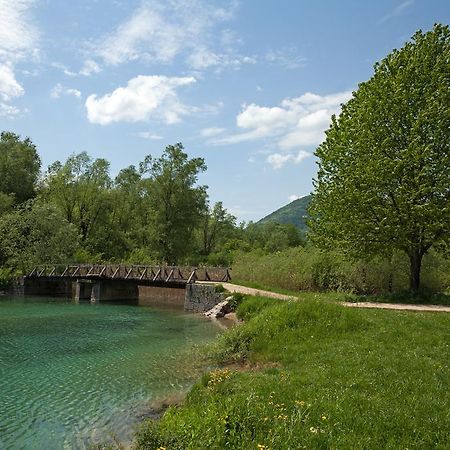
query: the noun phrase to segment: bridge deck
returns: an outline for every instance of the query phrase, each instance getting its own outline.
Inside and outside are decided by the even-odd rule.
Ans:
[[[96,280],[100,279],[121,280],[136,280],[146,282],[183,283],[193,283],[197,281],[228,282],[231,278],[229,268],[216,267],[210,268],[181,267],[177,266],[158,266],[114,264],[106,265],[98,265],[80,264],[78,265],[50,265],[36,266],[27,276],[27,278],[55,278],[78,279],[91,279]]]

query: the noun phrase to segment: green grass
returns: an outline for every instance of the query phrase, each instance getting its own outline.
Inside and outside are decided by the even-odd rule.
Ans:
[[[398,449],[450,449],[450,350],[450,314],[423,313],[345,308],[332,302],[306,301],[281,301],[249,297],[238,306],[238,316],[246,319],[245,324],[229,330],[221,336],[211,351],[216,362],[224,364],[225,368],[208,373],[195,385],[182,406],[170,408],[160,421],[147,421],[136,436],[136,447],[142,449],[155,449],[161,446],[167,449],[258,449],[258,444],[268,449]]]

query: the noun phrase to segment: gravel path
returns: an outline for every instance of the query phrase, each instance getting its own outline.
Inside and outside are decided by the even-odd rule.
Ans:
[[[221,283],[224,288],[230,292],[234,293],[238,293],[255,296],[260,296],[278,299],[287,300],[298,299],[298,297],[281,294],[263,290],[256,289],[229,283]]]
[[[450,312],[450,306],[432,305],[402,304],[383,303],[365,302],[358,302],[354,303],[348,302],[342,302],[343,305],[347,307],[366,308],[391,309],[396,310],[421,311],[434,312]],[[230,292],[240,293],[249,295],[260,296],[284,300],[301,299],[301,293],[299,297],[286,295],[263,290],[251,288],[230,283],[222,283],[223,287]]]
[[[401,310],[418,311],[441,312],[450,312],[450,307],[446,306],[438,305],[428,305],[406,304],[378,303],[372,302],[358,302],[354,303],[346,302],[341,303],[346,307],[369,308],[388,309]]]

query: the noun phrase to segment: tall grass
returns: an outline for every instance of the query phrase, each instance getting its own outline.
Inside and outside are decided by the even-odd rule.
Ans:
[[[160,421],[147,421],[137,435],[137,449],[171,449],[343,449],[366,448],[446,449],[450,447],[450,416],[448,408],[450,400],[450,315],[349,309],[332,303],[310,301],[302,302],[264,301],[249,298],[238,307],[238,314],[249,319],[244,325],[230,330],[219,339],[214,354],[219,362],[226,363],[239,361],[245,364],[240,367],[234,365],[208,373],[192,390],[183,406],[171,408]]]
[[[407,257],[400,253],[395,253],[391,259],[376,258],[369,261],[351,261],[338,252],[323,252],[311,246],[291,248],[270,254],[260,251],[238,252],[234,255],[233,270],[232,275],[235,280],[249,282],[281,289],[294,290],[333,290],[366,294],[375,294],[400,291],[407,289],[409,284],[409,263]],[[450,288],[450,260],[431,252],[424,259],[422,273],[422,288],[437,292],[443,292]]]

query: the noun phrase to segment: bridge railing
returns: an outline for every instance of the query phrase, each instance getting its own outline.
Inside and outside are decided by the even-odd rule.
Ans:
[[[91,265],[87,264],[64,265],[58,264],[56,265],[43,265],[34,267],[27,277],[31,278],[48,277],[61,277],[78,279],[85,278],[123,279],[153,281],[176,282],[181,282],[192,283],[198,281],[225,282],[231,280],[230,272],[230,268],[217,267],[207,268],[203,267],[159,266],[137,265],[110,264],[106,265],[96,264]]]

